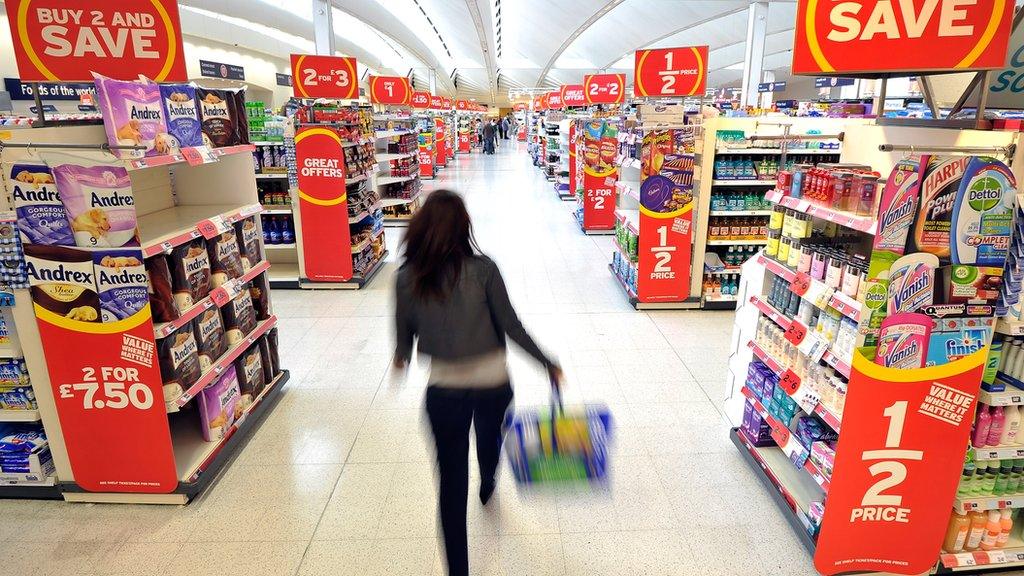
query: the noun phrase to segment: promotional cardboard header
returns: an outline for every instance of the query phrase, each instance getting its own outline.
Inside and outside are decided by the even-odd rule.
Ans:
[[[48,81],[93,81],[92,72],[123,80],[132,80],[142,75],[158,82],[187,81],[177,0],[95,0],[88,2],[70,2],[66,0],[7,0],[5,4],[20,78],[23,82]]]
[[[357,63],[356,58],[333,56],[291,54],[292,83],[294,96],[301,98],[315,98],[354,99],[358,98],[358,86]]]
[[[701,94],[705,92],[708,67],[708,46],[702,46],[641,50],[635,52],[634,87],[634,96],[644,97],[655,96],[661,97],[686,96]]]
[[[370,102],[377,104],[406,105],[410,104],[412,96],[412,89],[407,77],[374,76],[369,76],[369,82],[370,91],[369,98]]]
[[[584,94],[587,104],[619,104],[624,101],[625,89],[625,74],[597,74],[584,76]]]
[[[563,107],[578,106],[585,106],[587,103],[584,93],[584,88],[582,84],[574,84],[572,85],[562,85],[560,91],[561,99]]]
[[[835,75],[871,77],[897,73],[985,70],[1001,68],[1005,64],[1014,3],[1008,0],[953,0],[854,2],[827,2],[823,0],[798,0],[792,67],[794,75]]]
[[[430,93],[425,91],[415,91],[412,96],[411,103],[413,108],[420,109],[426,109],[430,107],[431,99]]]

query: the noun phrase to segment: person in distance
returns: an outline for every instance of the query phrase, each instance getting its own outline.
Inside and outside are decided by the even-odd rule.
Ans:
[[[483,152],[489,154],[494,154],[496,131],[495,125],[493,121],[484,120],[482,130]]]
[[[506,413],[513,398],[506,358],[506,337],[513,341],[547,369],[553,385],[559,385],[563,374],[558,364],[540,349],[524,328],[511,302],[497,264],[480,252],[473,235],[470,217],[461,196],[445,189],[432,192],[410,222],[402,244],[405,260],[396,274],[396,342],[394,368],[403,370],[410,361],[415,341],[419,353],[430,357],[431,363],[425,405],[434,440],[439,471],[439,512],[449,575],[468,576],[467,521],[469,431],[471,425],[475,428],[477,457],[481,480],[478,497],[485,506],[494,492]]]

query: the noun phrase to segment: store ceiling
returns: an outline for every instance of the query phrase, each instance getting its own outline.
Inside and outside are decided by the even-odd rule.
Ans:
[[[508,104],[508,90],[555,86],[581,82],[583,75],[604,69],[631,75],[636,48],[709,44],[709,87],[736,85],[742,76],[747,24],[747,0],[333,0],[338,51],[355,57],[373,73],[411,75],[418,89],[428,89],[430,69],[436,70],[437,93],[488,103]],[[181,0],[184,33],[220,41],[231,28],[231,43],[281,57],[286,52],[311,51],[312,31],[312,4],[310,0]],[[770,0],[764,69],[775,71],[777,80],[785,80],[789,73],[796,1]],[[279,37],[268,43],[266,27],[277,29]]]

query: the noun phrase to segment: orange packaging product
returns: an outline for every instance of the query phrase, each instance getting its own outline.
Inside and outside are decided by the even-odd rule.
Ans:
[[[963,551],[970,528],[971,522],[966,513],[960,510],[955,510],[953,515],[951,516],[942,548],[948,553],[957,553]]]
[[[999,536],[1002,529],[1000,510],[989,510],[987,513],[987,520],[985,529],[980,546],[982,550],[988,551],[996,548]]]
[[[964,547],[964,551],[972,551],[976,550],[980,547],[982,539],[986,530],[987,516],[984,512],[975,510],[968,513],[967,515],[970,521],[970,525],[968,535]]]

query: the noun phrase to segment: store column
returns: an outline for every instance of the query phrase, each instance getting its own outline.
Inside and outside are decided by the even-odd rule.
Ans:
[[[333,18],[331,8],[331,2],[328,0],[312,0],[315,48],[318,55],[335,55],[335,36],[333,28]]]
[[[748,19],[742,88],[742,105],[758,106],[759,93],[757,89],[762,77],[765,40],[767,23],[768,7],[768,2],[752,2],[748,9]]]

